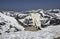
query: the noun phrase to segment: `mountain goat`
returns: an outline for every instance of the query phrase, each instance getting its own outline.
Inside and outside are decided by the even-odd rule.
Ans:
[[[41,17],[39,13],[30,13],[31,19],[32,17],[33,24],[37,29],[41,29],[41,21],[40,18],[41,20],[40,16]]]

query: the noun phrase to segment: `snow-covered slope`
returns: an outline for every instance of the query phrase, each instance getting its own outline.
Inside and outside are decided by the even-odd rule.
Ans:
[[[60,37],[60,25],[56,25],[58,26],[50,26],[46,28],[43,29],[43,30],[35,32],[23,31],[25,32],[20,32],[21,36],[20,34],[20,39],[53,39],[59,37]],[[22,34],[21,35],[21,33],[22,33]]]
[[[0,13],[0,28],[2,28],[4,32],[10,29],[10,27],[14,28],[14,27],[20,30],[24,30],[25,28],[22,26],[18,24],[20,23],[17,22],[15,18],[9,16],[3,15],[5,14]]]
[[[5,39],[52,39],[60,37],[60,25],[56,25],[58,26],[49,26],[41,30],[35,32],[27,31],[22,31],[13,33],[5,34],[2,35]],[[6,38],[6,37],[7,37],[8,38]]]
[[[14,17],[15,18],[22,22],[23,24],[27,24],[23,22],[26,21],[27,18],[29,22],[31,17],[29,16],[31,12],[32,13],[39,13],[41,16],[42,25],[49,25],[49,21],[53,19],[54,18],[60,19],[60,10],[58,9],[52,9],[48,10],[38,9],[36,10],[32,10],[26,11],[26,14],[20,12],[8,11],[3,12],[5,11],[2,12],[2,13],[8,16]],[[28,13],[28,14],[27,15],[27,13]],[[55,19],[55,21],[56,21],[56,20]],[[46,23],[46,21],[47,21],[47,22]],[[32,23],[31,22],[31,24],[32,24]]]
[[[12,12],[14,14],[9,13],[11,12],[7,12],[0,13],[0,35],[0,39],[53,39],[59,37],[60,37],[60,25],[53,25],[52,23],[52,25],[49,24],[50,22],[49,23],[45,21],[50,21],[50,19],[53,20],[52,17],[53,18],[57,18],[55,17],[56,15],[59,20],[55,20],[53,21],[56,21],[57,24],[57,21],[60,22],[59,19],[60,21],[59,17],[60,19],[60,10],[54,10],[56,9],[52,10],[49,10],[45,12],[44,11],[44,10],[39,9],[37,10],[28,11],[29,13],[29,14],[23,14],[19,14],[19,12]],[[32,21],[30,20],[32,20],[30,16],[30,13],[32,13],[32,12],[35,13],[39,13],[40,16],[41,14],[41,20],[43,21],[42,24],[47,25],[51,25],[46,27],[45,25],[44,29],[43,27],[42,30],[36,31],[35,32],[31,31],[26,31],[24,30],[25,28],[17,22],[19,21],[23,23],[23,24],[28,25],[30,25],[30,23],[27,22],[31,22],[31,26],[32,25],[33,25]],[[16,29],[20,30],[22,31],[14,32],[12,31],[18,30]],[[10,33],[5,33],[6,31],[10,31]],[[59,11],[59,13],[55,13],[55,11]],[[2,32],[4,34],[1,35]],[[53,13],[50,12],[53,11]],[[27,23],[24,23],[25,22]],[[28,27],[29,27],[30,26],[28,26]],[[27,30],[28,30],[28,29],[27,28]]]

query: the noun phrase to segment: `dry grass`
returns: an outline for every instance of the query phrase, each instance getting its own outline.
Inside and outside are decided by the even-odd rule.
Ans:
[[[39,30],[35,27],[31,26],[29,27],[25,27],[25,30],[28,31],[37,31]]]
[[[53,39],[60,39],[60,37],[56,38]]]

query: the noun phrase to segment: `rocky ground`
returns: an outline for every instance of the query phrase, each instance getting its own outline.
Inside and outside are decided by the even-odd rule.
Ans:
[[[35,27],[31,26],[32,27],[25,27],[25,30],[28,31],[37,31],[39,30]]]

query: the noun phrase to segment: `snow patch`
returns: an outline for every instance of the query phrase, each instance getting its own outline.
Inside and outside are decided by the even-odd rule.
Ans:
[[[16,20],[15,18],[9,16],[3,15],[5,14],[0,13],[0,26],[2,26],[3,30],[7,31],[6,30],[7,28],[8,30],[10,26],[16,27],[16,28],[20,30],[24,30],[25,28],[23,26],[19,25],[19,24]],[[2,24],[5,23],[4,25]]]

